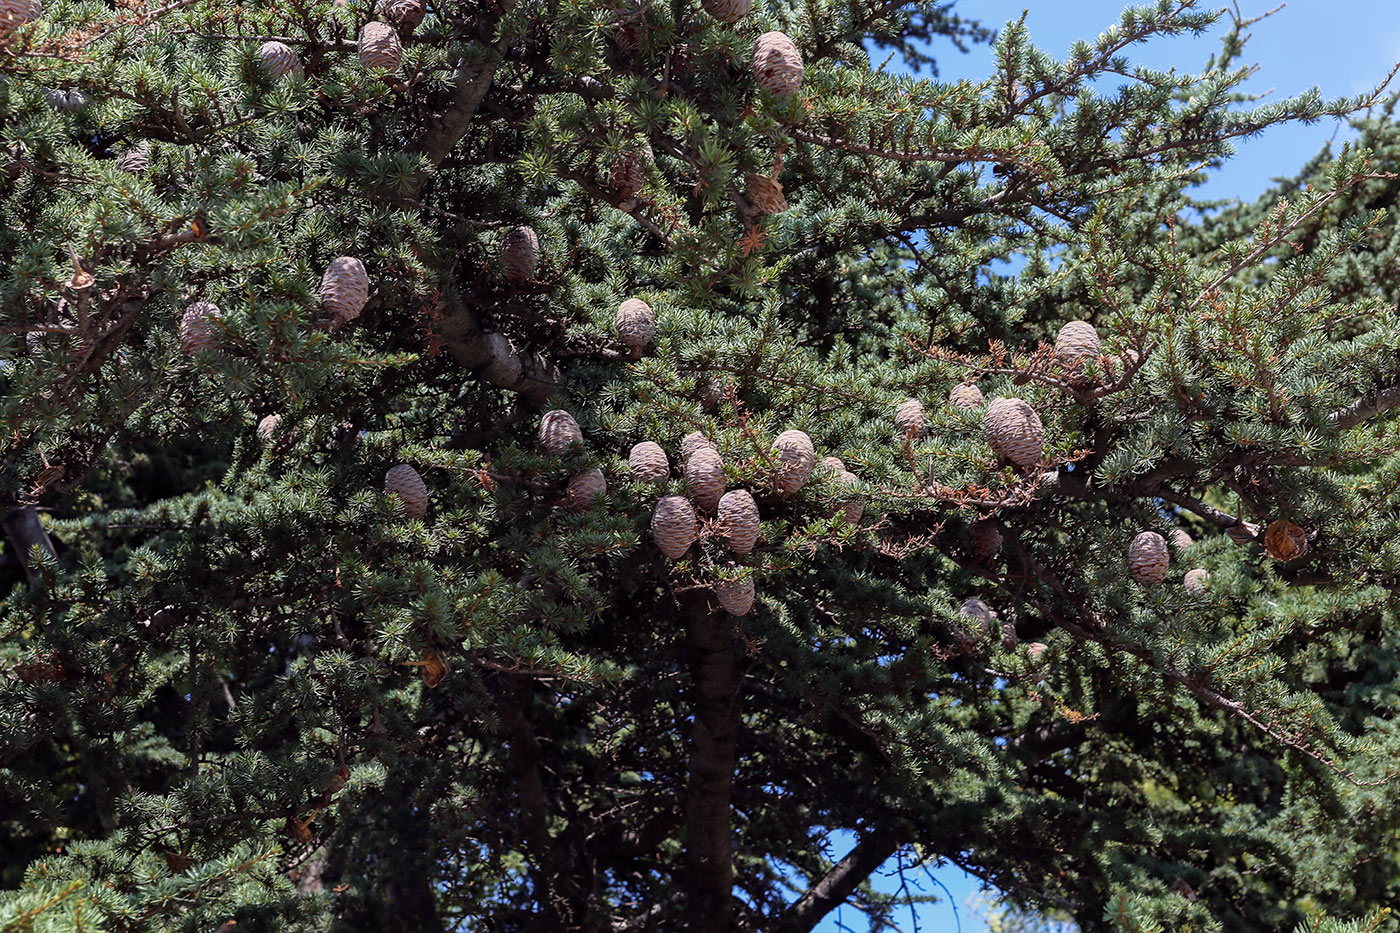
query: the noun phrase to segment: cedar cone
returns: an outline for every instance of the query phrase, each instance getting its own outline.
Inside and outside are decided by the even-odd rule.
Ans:
[[[595,501],[606,493],[607,485],[605,477],[601,470],[595,468],[582,471],[572,476],[568,482],[564,503],[569,508],[581,512],[591,507]]]
[[[792,40],[782,32],[770,31],[761,35],[754,44],[752,67],[757,84],[778,97],[788,97],[797,92],[802,84],[804,68],[800,51]]]
[[[814,446],[806,433],[799,430],[788,430],[781,433],[775,440],[774,451],[778,459],[780,471],[777,480],[778,487],[785,493],[790,495],[799,491],[806,482],[812,472],[815,462]]]
[[[180,343],[185,353],[192,356],[215,348],[218,344],[218,337],[213,322],[221,317],[220,309],[211,302],[199,301],[188,306],[182,316],[179,329]]]
[[[719,499],[717,521],[719,534],[729,549],[737,555],[744,555],[751,552],[757,541],[760,528],[760,518],[758,508],[751,494],[746,490],[739,489],[727,492]]]
[[[426,516],[429,502],[427,487],[419,474],[411,465],[399,464],[389,469],[385,475],[384,490],[387,495],[396,495],[402,502],[405,516],[414,519],[421,519]]]
[[[615,318],[615,328],[621,343],[633,351],[634,355],[639,355],[651,342],[654,336],[655,326],[653,311],[647,302],[634,298],[623,301],[618,307]]]
[[[984,417],[984,432],[990,445],[996,453],[1023,468],[1033,467],[1043,458],[1044,432],[1040,418],[1031,406],[1021,398],[997,398],[988,407]]]
[[[670,559],[677,560],[684,555],[696,538],[696,515],[689,501],[684,496],[670,495],[658,499],[651,523],[652,536],[659,550]]]
[[[752,609],[755,602],[755,587],[753,577],[748,576],[736,581],[716,581],[713,588],[717,600],[725,611],[736,616],[747,615]]]
[[[369,281],[365,267],[358,258],[343,256],[333,260],[324,273],[320,288],[321,303],[333,316],[338,324],[343,324],[359,316],[368,300]]]
[[[663,449],[656,442],[644,441],[634,446],[629,453],[629,469],[632,479],[639,482],[656,483],[663,483],[669,478],[669,462]]]
[[[563,454],[571,445],[582,443],[583,437],[578,423],[568,412],[561,410],[552,410],[541,416],[539,432],[540,443],[546,452],[553,455]]]
[[[533,277],[538,263],[539,251],[538,235],[530,226],[518,226],[511,229],[503,239],[500,251],[500,259],[506,279],[512,284],[518,286],[525,284]]]
[[[358,45],[359,57],[364,68],[382,68],[389,72],[397,72],[402,62],[403,50],[398,34],[391,25],[381,22],[369,22],[362,29],[359,36]]]
[[[922,403],[916,399],[910,398],[900,403],[895,409],[894,420],[897,430],[907,438],[911,440],[921,440],[926,434],[926,412]]]
[[[1166,578],[1170,557],[1166,541],[1161,535],[1155,532],[1146,531],[1138,534],[1133,540],[1128,551],[1128,563],[1131,575],[1135,581],[1143,585],[1154,585],[1160,583]]]
[[[278,79],[288,75],[300,78],[304,74],[302,62],[295,51],[284,43],[277,41],[269,41],[262,44],[258,50],[258,56],[263,66],[273,78]]]
[[[949,402],[961,408],[969,409],[980,407],[984,402],[984,396],[978,387],[974,384],[959,384],[951,390],[948,397]]]

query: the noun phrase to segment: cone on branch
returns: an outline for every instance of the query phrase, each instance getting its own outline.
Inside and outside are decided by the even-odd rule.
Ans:
[[[568,508],[577,511],[583,511],[593,506],[597,500],[606,494],[607,488],[606,477],[600,469],[592,468],[578,473],[572,476],[568,482],[563,504]]]
[[[539,435],[541,445],[546,452],[554,456],[563,455],[572,445],[581,445],[583,438],[580,426],[569,412],[562,410],[551,410],[541,416]]]
[[[755,80],[759,86],[780,98],[790,97],[799,90],[803,81],[804,67],[800,51],[792,40],[782,32],[770,31],[759,36],[754,45],[752,67]]]
[[[991,606],[981,599],[971,598],[964,601],[959,610],[960,615],[971,622],[977,634],[978,640],[988,638],[992,632],[997,620],[997,613]]]
[[[379,7],[380,14],[386,21],[394,26],[401,37],[407,39],[424,20],[426,13],[426,7],[423,0],[382,0]]]
[[[685,460],[683,467],[686,484],[696,509],[703,514],[713,514],[725,490],[725,480],[722,460],[716,450],[702,447]]]
[[[361,30],[358,42],[358,52],[361,63],[367,69],[383,69],[388,72],[396,72],[402,64],[403,51],[399,36],[395,28],[384,22],[368,22]]]
[[[654,155],[649,143],[644,142],[614,157],[609,171],[609,188],[621,198],[625,200],[636,198],[642,190],[646,182],[649,171],[654,162]]]
[[[926,417],[926,411],[922,403],[916,399],[910,398],[900,403],[895,409],[894,420],[897,429],[903,436],[912,441],[916,441],[925,437],[927,432]]]
[[[712,588],[717,600],[722,608],[731,615],[740,616],[748,614],[755,604],[756,594],[755,583],[752,574],[737,580],[721,580],[714,583]]]
[[[118,169],[129,174],[136,175],[144,174],[148,170],[152,151],[149,141],[143,139],[122,153],[116,160],[115,164]]]
[[[1183,529],[1179,528],[1175,528],[1170,532],[1169,539],[1174,549],[1179,553],[1184,551],[1193,546],[1194,542],[1193,538]]]
[[[751,552],[757,541],[760,528],[760,516],[756,502],[747,490],[740,489],[727,492],[720,498],[717,509],[717,526],[719,535],[729,550],[737,555],[745,555]]]
[[[1054,346],[1054,354],[1057,361],[1068,374],[1072,383],[1083,382],[1083,371],[1086,365],[1100,356],[1101,344],[1095,328],[1089,323],[1082,321],[1071,321],[1062,326],[1056,338]]]
[[[35,20],[42,14],[43,6],[39,0],[0,0],[0,43],[8,39],[21,27]]]
[[[257,426],[256,432],[262,447],[267,448],[272,446],[280,427],[282,416],[276,413],[272,413],[261,419]]]
[[[647,483],[663,483],[667,481],[670,471],[668,458],[660,445],[650,441],[643,441],[634,446],[629,453],[629,471],[631,478],[635,481]]]
[[[702,8],[711,16],[722,23],[731,24],[737,23],[749,15],[753,8],[753,0],[702,0]]]
[[[1183,584],[1186,590],[1193,595],[1202,595],[1208,590],[1210,582],[1210,574],[1206,569],[1196,568],[1187,572],[1183,579]]]
[[[1003,537],[1001,532],[994,521],[985,519],[974,522],[969,528],[966,538],[967,551],[977,559],[985,561],[994,557],[999,551],[1003,542]]]
[[[214,304],[207,301],[199,301],[189,305],[183,313],[179,329],[180,344],[185,353],[192,356],[216,348],[219,344],[216,321],[221,317],[221,310]]]
[[[799,430],[787,430],[778,435],[774,444],[774,450],[778,463],[777,485],[782,492],[788,495],[795,494],[806,484],[815,464],[814,446],[806,433]]]
[[[958,407],[966,409],[978,408],[984,404],[984,396],[980,389],[975,384],[965,383],[955,386],[949,393],[949,402]]]
[[[396,496],[402,501],[405,516],[412,519],[421,519],[426,516],[429,502],[428,490],[421,476],[411,465],[399,464],[386,471],[384,482],[384,490],[387,495]]]
[[[789,206],[780,183],[776,179],[760,174],[748,174],[746,178],[745,197],[758,213],[769,215],[781,213],[787,210]]]
[[[695,541],[697,518],[691,503],[684,496],[670,495],[661,498],[656,504],[651,523],[652,538],[663,555],[673,560],[679,560]]]
[[[276,80],[289,75],[295,78],[301,78],[304,74],[303,64],[295,51],[289,46],[279,41],[265,41],[259,48],[257,54],[263,68]]]
[[[634,357],[638,357],[652,342],[655,331],[654,313],[648,303],[639,299],[632,298],[623,301],[618,307],[615,317],[615,328],[620,342],[631,351]]]
[[[500,261],[505,278],[511,284],[517,286],[525,285],[534,277],[539,257],[539,243],[537,234],[532,227],[522,225],[512,228],[503,238],[500,251]]]
[[[840,501],[831,515],[840,514],[846,523],[853,526],[858,526],[863,515],[864,502],[858,497],[851,497]],[[834,475],[833,480],[838,486],[847,487],[859,487],[859,481],[855,474],[845,470]]]
[[[1044,430],[1040,418],[1033,408],[1021,398],[997,398],[987,408],[984,418],[984,433],[989,444],[998,455],[1023,468],[1033,467],[1042,460],[1044,445]]]
[[[324,272],[320,287],[320,296],[323,307],[331,313],[336,324],[341,325],[358,317],[368,301],[369,282],[365,266],[357,257],[342,256],[333,260]]]
[[[686,435],[680,442],[681,463],[683,467],[687,460],[698,451],[702,449],[707,449],[718,452],[717,445],[702,433],[697,431]]]
[[[1282,562],[1290,561],[1303,557],[1309,551],[1309,543],[1306,531],[1299,526],[1285,519],[1278,519],[1273,521],[1266,527],[1264,537],[1266,553],[1275,560]]]
[[[1130,544],[1127,560],[1131,576],[1138,583],[1147,586],[1161,583],[1167,577],[1170,555],[1166,541],[1161,535],[1155,532],[1147,531],[1138,534]]]

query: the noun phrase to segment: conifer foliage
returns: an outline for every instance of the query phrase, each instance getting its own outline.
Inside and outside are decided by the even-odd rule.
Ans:
[[[892,54],[936,74],[931,55],[992,36],[944,2],[457,2],[0,2],[0,585],[0,930],[811,930],[839,904],[887,930],[916,897],[873,888],[872,873],[953,863],[997,886],[1017,909],[1052,910],[1088,930],[1396,930],[1383,907],[1400,884],[1397,683],[1400,228],[1386,212],[1400,195],[1400,136],[1381,97],[1253,103],[1242,96],[1244,21],[1224,21],[1225,48],[1200,70],[1136,67],[1132,47],[1223,23],[1190,0],[1157,0],[1054,59],[1013,22],[995,36],[996,70],[979,83],[896,77],[874,66]],[[1257,205],[1199,206],[1191,188],[1242,136],[1369,107],[1361,145],[1317,160]]]

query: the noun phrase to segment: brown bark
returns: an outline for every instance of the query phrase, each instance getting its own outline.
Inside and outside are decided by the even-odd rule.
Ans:
[[[688,785],[685,805],[687,886],[692,930],[698,933],[722,933],[731,929],[733,876],[731,802],[737,747],[739,715],[739,683],[732,622],[726,614],[711,609],[704,596],[693,597],[687,609],[687,641],[691,654],[693,723]]]

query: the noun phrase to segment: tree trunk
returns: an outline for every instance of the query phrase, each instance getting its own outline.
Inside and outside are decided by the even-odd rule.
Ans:
[[[732,852],[731,798],[736,755],[739,712],[739,686],[732,621],[728,615],[711,609],[704,594],[690,601],[687,614],[687,641],[691,654],[693,705],[693,726],[686,805],[686,844],[687,882],[692,930],[696,933],[723,933],[731,929],[733,869]]]

